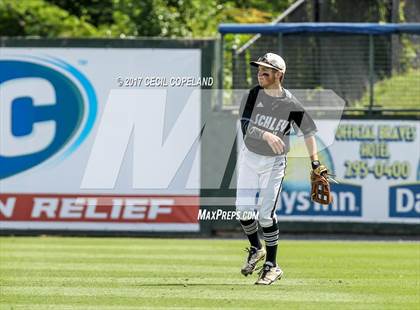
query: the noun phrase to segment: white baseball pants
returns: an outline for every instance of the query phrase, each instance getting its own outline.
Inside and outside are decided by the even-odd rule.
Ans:
[[[236,210],[241,214],[248,214],[254,210],[258,211],[258,220],[261,227],[269,227],[273,225],[273,218],[277,223],[277,220],[275,212],[278,204],[277,201],[279,197],[285,173],[286,163],[286,155],[272,156],[263,156],[250,151],[243,145],[239,155],[237,169],[237,183]],[[247,218],[239,218],[242,220],[247,220]]]

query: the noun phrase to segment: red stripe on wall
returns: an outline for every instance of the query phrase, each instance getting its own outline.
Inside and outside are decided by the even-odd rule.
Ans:
[[[47,194],[10,194],[0,194],[0,221],[8,221],[53,222],[58,221],[63,222],[87,222],[132,223],[199,223],[197,218],[199,207],[199,196],[178,196],[142,195],[138,196],[124,195],[119,196],[111,195]]]

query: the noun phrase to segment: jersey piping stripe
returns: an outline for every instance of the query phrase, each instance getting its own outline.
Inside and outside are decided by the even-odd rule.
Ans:
[[[285,155],[285,163],[284,174],[282,178],[278,192],[276,196],[276,197],[271,213],[271,218],[275,217],[274,216],[274,211],[275,211],[279,196],[282,189],[282,184],[286,173],[287,165],[287,158]]]

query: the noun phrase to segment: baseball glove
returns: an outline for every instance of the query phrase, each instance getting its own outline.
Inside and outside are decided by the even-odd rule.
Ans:
[[[331,174],[328,174],[328,170],[324,165],[320,165],[311,171],[311,197],[312,201],[322,204],[326,205],[332,203],[333,199],[331,194],[330,185],[330,181],[336,182],[331,176]]]

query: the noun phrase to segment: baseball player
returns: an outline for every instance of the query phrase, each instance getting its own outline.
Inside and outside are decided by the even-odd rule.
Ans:
[[[256,61],[252,61],[251,65],[258,67],[258,85],[250,90],[241,102],[240,119],[244,143],[239,153],[238,164],[236,208],[240,216],[240,223],[250,242],[247,259],[241,270],[242,275],[248,276],[256,270],[257,263],[265,258],[264,265],[259,273],[259,277],[255,284],[269,285],[281,277],[283,272],[277,264],[276,259],[279,234],[276,213],[276,208],[280,193],[287,163],[286,155],[289,150],[289,135],[293,129],[297,133],[303,134],[308,152],[312,162],[312,170],[320,165],[317,155],[317,147],[315,137],[316,127],[312,119],[297,99],[287,90],[282,87],[286,69],[285,61],[279,56],[273,53],[267,53]],[[261,244],[258,234],[258,225],[256,219],[245,216],[251,214],[256,208],[258,216],[257,220],[262,229],[265,243],[265,249]]]

